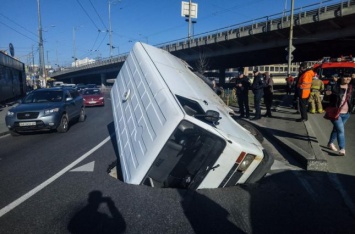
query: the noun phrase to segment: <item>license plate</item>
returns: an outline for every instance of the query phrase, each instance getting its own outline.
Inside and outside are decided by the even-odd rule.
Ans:
[[[36,122],[21,122],[20,121],[19,126],[35,126],[36,124]]]
[[[89,104],[93,104],[97,102],[95,101],[89,101]]]

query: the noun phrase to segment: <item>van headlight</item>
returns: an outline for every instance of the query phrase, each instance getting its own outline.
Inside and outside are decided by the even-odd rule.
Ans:
[[[10,111],[8,111],[7,114],[7,116],[11,117],[14,116],[14,112]]]
[[[255,155],[247,154],[240,163],[238,169],[238,171],[244,172],[244,170],[245,172],[254,160],[256,156]]]
[[[59,108],[54,108],[52,109],[48,109],[44,111],[44,115],[50,115],[59,111]]]

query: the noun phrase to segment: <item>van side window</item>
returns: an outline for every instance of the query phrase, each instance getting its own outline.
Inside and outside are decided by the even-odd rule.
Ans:
[[[197,189],[200,184],[221,154],[227,143],[223,139],[190,122],[183,120],[177,127],[164,146],[143,181],[143,184],[155,187],[162,187],[185,188]]]
[[[197,114],[205,114],[204,110],[202,108],[199,104],[199,103],[193,100],[183,97],[176,95],[177,98],[187,115],[193,116]]]

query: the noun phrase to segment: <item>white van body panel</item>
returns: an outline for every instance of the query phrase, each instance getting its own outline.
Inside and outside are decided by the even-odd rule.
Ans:
[[[135,184],[141,184],[148,171],[159,153],[175,129],[182,120],[192,122],[226,141],[226,146],[215,164],[218,168],[209,171],[198,188],[214,188],[218,187],[231,169],[242,152],[255,155],[255,159],[246,172],[240,177],[239,182],[244,182],[250,175],[263,159],[264,155],[262,146],[251,133],[238,124],[230,115],[231,110],[205,82],[190,70],[185,62],[165,51],[143,43],[136,43],[126,60],[111,90],[115,129],[123,178],[126,183]],[[186,113],[177,99],[177,95],[197,102],[204,111],[211,110],[219,112],[221,118],[217,125],[213,126],[195,118]]]
[[[114,113],[120,113],[123,115],[114,115],[114,121],[124,181],[128,183],[139,184],[142,180],[146,173],[168,138],[183,117],[182,111],[170,92],[161,75],[140,43],[136,44],[121,70],[111,91],[111,95]]]

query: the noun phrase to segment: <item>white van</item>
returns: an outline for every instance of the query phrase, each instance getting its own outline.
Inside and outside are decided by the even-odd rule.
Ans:
[[[131,184],[142,184],[154,187],[167,187],[195,189],[224,187],[235,185],[239,183],[254,182],[263,177],[270,168],[273,162],[273,157],[267,154],[261,145],[251,133],[239,125],[230,115],[231,110],[213,91],[210,87],[191,70],[187,63],[165,51],[143,43],[136,43],[126,60],[116,79],[111,91],[111,96],[115,129],[119,153],[119,163],[121,167],[124,182]]]

